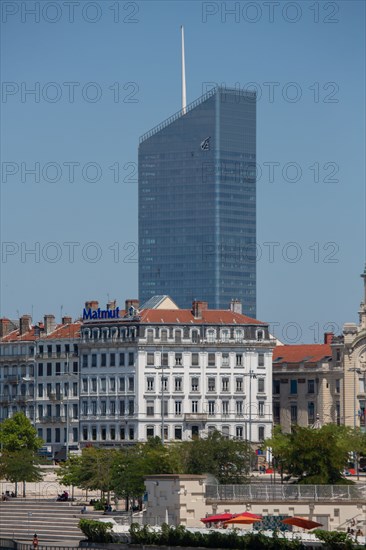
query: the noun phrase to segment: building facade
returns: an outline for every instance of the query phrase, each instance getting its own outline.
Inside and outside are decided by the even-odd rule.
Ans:
[[[243,304],[243,311],[253,318],[256,314],[256,93],[223,88],[215,88],[188,106],[185,113],[180,111],[140,138],[139,153],[139,297],[142,304],[155,295],[170,295],[181,308],[189,308],[193,300],[199,298],[208,302],[213,309],[225,309],[232,298],[238,298]]]
[[[166,441],[188,440],[197,435],[204,436],[215,429],[228,437],[248,440],[255,444],[270,436],[272,425],[272,350],[275,344],[268,331],[268,325],[241,314],[241,302],[233,301],[228,310],[210,310],[206,302],[195,301],[190,309],[179,309],[168,296],[153,298],[141,311],[137,300],[127,300],[123,310],[110,302],[103,311],[96,301],[86,302],[82,319],[73,323],[70,318],[63,318],[61,324],[56,324],[53,316],[46,315],[43,322],[32,327],[30,316],[23,316],[17,324],[5,319],[1,319],[0,366],[0,419],[4,420],[18,411],[23,411],[35,425],[39,435],[55,454],[67,444],[81,447],[90,445],[115,446],[143,441],[154,436],[164,437]]]
[[[36,427],[38,434],[54,452],[59,451],[66,443],[78,445],[79,439],[79,334],[81,322],[72,322],[71,317],[63,317],[61,324],[56,324],[54,315],[44,315],[44,322],[32,326],[30,315],[23,315],[17,324],[6,319],[0,319],[0,422],[18,412],[24,412]]]
[[[286,345],[277,346],[274,351],[273,358],[273,418],[274,424],[280,424],[284,432],[290,432],[292,424],[305,427],[318,426],[328,423],[343,424],[344,417],[342,396],[344,383],[344,376],[342,358],[342,345],[336,342],[332,333],[324,333],[324,344]]]

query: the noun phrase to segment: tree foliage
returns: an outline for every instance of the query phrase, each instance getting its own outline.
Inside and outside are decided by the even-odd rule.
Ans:
[[[37,456],[32,450],[24,449],[12,451],[3,451],[0,458],[0,479],[5,479],[11,482],[17,483],[18,482],[37,482],[42,480],[42,475],[38,463]]]
[[[2,449],[10,451],[15,451],[23,449],[27,449],[35,452],[38,451],[43,444],[43,440],[37,436],[36,430],[32,425],[29,419],[21,412],[17,412],[12,417],[5,420],[0,424],[0,441]]]
[[[280,469],[297,478],[299,483],[312,484],[335,484],[345,482],[342,474],[347,465],[349,458],[349,453],[353,445],[354,431],[347,427],[328,424],[319,429],[308,428],[293,426],[291,434],[284,434],[278,427],[274,432],[273,437],[265,442],[265,446],[272,449],[273,456]]]

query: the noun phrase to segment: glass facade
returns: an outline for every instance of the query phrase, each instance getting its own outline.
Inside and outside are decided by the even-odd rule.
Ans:
[[[194,299],[207,301],[210,308],[228,309],[231,299],[241,299],[244,313],[255,318],[256,311],[256,98],[254,93],[223,88],[218,88],[209,92],[187,107],[186,113],[178,113],[140,138],[139,155],[139,297],[142,304],[152,296],[167,294],[182,308],[190,308]]]

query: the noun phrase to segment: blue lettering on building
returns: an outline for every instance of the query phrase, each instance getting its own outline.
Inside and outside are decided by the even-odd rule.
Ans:
[[[119,307],[115,308],[117,309],[109,310],[102,310],[99,308],[95,310],[88,308],[90,309],[83,309],[83,320],[92,320],[111,319],[115,319],[119,318]]]

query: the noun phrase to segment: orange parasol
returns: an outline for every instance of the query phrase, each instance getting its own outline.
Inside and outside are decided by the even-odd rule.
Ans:
[[[213,515],[200,519],[204,523],[217,523],[230,520],[234,517],[234,515],[230,513],[223,513],[221,514]]]
[[[290,517],[283,520],[282,519],[282,523],[286,524],[300,527],[306,529],[313,529],[316,527],[322,526],[322,524],[308,519],[307,518],[299,517],[293,516],[295,517]]]
[[[261,520],[261,518],[249,517],[248,516],[248,515],[241,514],[225,522],[224,525],[239,524],[245,524],[249,525],[259,521]]]

